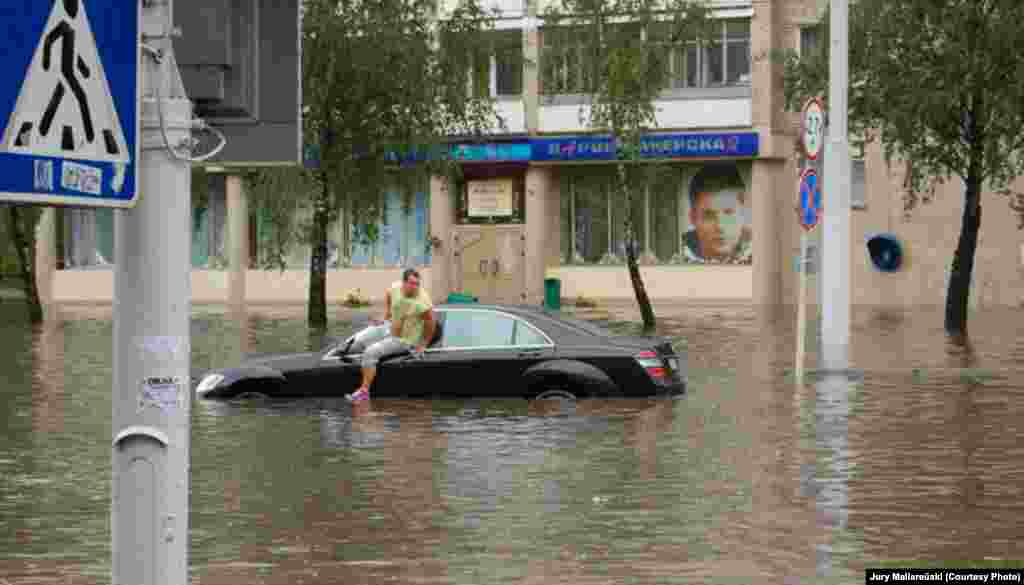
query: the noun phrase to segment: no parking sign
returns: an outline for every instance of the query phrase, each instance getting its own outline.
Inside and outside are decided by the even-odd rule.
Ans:
[[[802,227],[809,232],[819,223],[822,211],[821,190],[817,172],[812,168],[808,168],[801,174],[799,184],[799,220]]]

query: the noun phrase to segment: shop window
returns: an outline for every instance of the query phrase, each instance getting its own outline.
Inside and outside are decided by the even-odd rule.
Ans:
[[[222,175],[209,175],[204,173],[193,175],[193,188],[196,193],[193,198],[192,219],[192,245],[191,264],[193,268],[206,269],[220,269],[226,267],[227,261],[224,247],[226,234],[226,177]]]
[[[66,268],[91,268],[112,266],[114,259],[114,209],[67,209],[64,223],[64,248],[63,253]]]
[[[750,264],[752,260],[752,229],[749,190],[738,165],[730,162],[702,165],[666,165],[649,174],[631,178],[634,222],[638,257],[661,264],[699,263],[704,264]],[[568,264],[618,264],[625,260],[626,247],[624,223],[627,209],[619,192],[614,189],[614,170],[569,174],[563,182],[561,258]]]
[[[562,256],[569,264],[619,264],[625,262],[627,240],[626,235],[627,207],[622,193],[616,186],[617,179],[612,169],[571,175],[565,183],[567,190],[562,202],[563,228],[568,234],[563,233]],[[646,197],[642,186],[631,183],[633,233],[637,256],[645,252],[646,232]]]
[[[404,196],[399,188],[391,187],[381,191],[375,204],[365,205],[356,216],[350,202],[339,210],[338,218],[327,226],[327,269],[341,269],[349,267],[404,267],[429,265],[431,258],[429,243],[429,196],[424,189],[418,189],[409,196]],[[287,213],[291,218],[290,233],[283,238],[276,237],[276,226],[267,209],[255,209],[258,246],[254,248],[258,253],[257,265],[268,266],[278,244],[284,243],[283,255],[285,268],[302,270],[309,267],[312,247],[309,237],[312,232],[312,210],[306,205]]]
[[[651,251],[659,262],[665,262],[676,256],[678,252],[679,224],[679,188],[681,176],[677,171],[662,176],[650,186],[650,196],[651,208],[650,212],[652,233],[651,238]]]
[[[399,189],[391,188],[381,193],[379,203],[366,210],[364,217],[355,222],[348,218],[348,243],[341,232],[340,223],[332,229],[329,244],[329,266],[333,268],[348,266],[367,267],[403,267],[428,265],[430,261],[428,214],[428,195],[423,191],[418,191],[410,196],[405,196]]]

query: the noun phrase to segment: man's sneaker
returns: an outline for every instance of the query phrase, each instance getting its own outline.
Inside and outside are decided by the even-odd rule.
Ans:
[[[361,402],[369,400],[369,392],[364,388],[362,388],[351,394],[347,394],[346,397],[350,402]]]

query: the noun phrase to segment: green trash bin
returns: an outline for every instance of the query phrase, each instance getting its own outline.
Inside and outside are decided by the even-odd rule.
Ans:
[[[561,281],[557,278],[546,278],[544,282],[545,288],[544,306],[549,309],[554,310],[560,310],[561,292]]]
[[[478,303],[478,298],[469,294],[458,292],[451,292],[447,298],[447,304],[466,303]]]

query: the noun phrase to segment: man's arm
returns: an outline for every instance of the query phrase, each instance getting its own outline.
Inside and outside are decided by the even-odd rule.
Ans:
[[[388,322],[391,318],[391,289],[387,289],[385,293],[385,302],[384,315],[383,320]]]
[[[428,308],[421,316],[424,323],[423,337],[420,346],[416,348],[418,352],[424,351],[431,341],[435,332],[436,324],[432,307]]]

